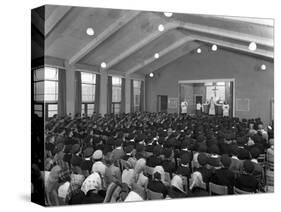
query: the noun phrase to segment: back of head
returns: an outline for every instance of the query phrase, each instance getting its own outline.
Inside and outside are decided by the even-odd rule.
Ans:
[[[228,168],[229,168],[229,167],[231,163],[231,159],[227,154],[223,154],[221,157],[221,162],[223,166],[223,167]]]
[[[254,170],[254,166],[253,162],[252,162],[249,160],[245,160],[243,164],[243,169],[246,173],[251,174],[252,174]]]

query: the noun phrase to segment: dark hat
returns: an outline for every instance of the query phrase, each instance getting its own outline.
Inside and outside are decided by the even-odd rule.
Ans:
[[[190,163],[191,159],[192,159],[191,156],[192,156],[190,152],[188,152],[181,155],[181,157],[180,162],[181,160],[181,164],[186,164]]]
[[[72,149],[72,145],[66,145],[64,151],[64,153],[70,153]]]
[[[237,156],[239,151],[239,149],[238,145],[234,144],[232,144],[231,147],[231,154],[235,156]]]
[[[155,145],[157,146],[154,146],[153,150],[153,154],[156,156],[159,156],[161,154],[162,148],[160,145]]]
[[[258,147],[254,147],[250,149],[250,153],[252,158],[256,158],[255,159],[259,157],[260,153],[260,151]]]
[[[208,158],[206,154],[204,153],[200,153],[198,156],[197,161],[198,159],[198,163],[202,166],[206,165],[208,161]]]
[[[239,148],[238,151],[238,158],[241,160],[249,160],[250,159],[250,155],[249,151],[243,148]]]
[[[197,142],[199,142],[200,143],[206,140],[206,137],[202,135],[200,135],[196,138]]]
[[[128,145],[124,147],[124,152],[127,153],[131,153],[133,150],[134,149],[133,145]]]
[[[83,152],[83,154],[85,158],[90,157],[92,156],[94,149],[91,147],[87,147]]]
[[[115,145],[117,146],[121,146],[123,144],[123,140],[120,138],[119,138],[115,140]]]
[[[222,164],[225,168],[229,168],[229,167],[231,163],[231,159],[227,154],[223,154],[220,159]]]
[[[208,164],[211,166],[216,167],[220,167],[220,162],[221,162],[219,157],[209,157],[208,160]]]
[[[209,146],[208,151],[209,153],[214,154],[219,154],[220,153],[219,148],[216,144],[212,144],[214,145]]]
[[[251,173],[249,174],[253,173],[254,169],[254,165],[253,162],[252,162],[249,160],[245,160],[243,163],[243,170],[247,173]]]
[[[207,152],[207,145],[204,143],[199,143],[198,148],[198,152]]]
[[[138,143],[136,145],[136,152],[140,152],[144,151],[145,147],[144,144]]]
[[[75,144],[72,146],[71,153],[74,154],[75,154],[79,152],[80,150],[80,145],[79,144]]]
[[[165,158],[170,158],[172,154],[172,149],[170,148],[164,148],[163,153]]]
[[[72,156],[70,163],[74,166],[80,166],[80,165],[82,161],[82,159],[80,157],[76,156]]]

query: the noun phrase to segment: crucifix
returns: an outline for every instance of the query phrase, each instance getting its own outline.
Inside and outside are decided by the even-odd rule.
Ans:
[[[212,89],[214,92],[215,98],[216,96],[216,91],[218,90],[215,85],[214,89]]]

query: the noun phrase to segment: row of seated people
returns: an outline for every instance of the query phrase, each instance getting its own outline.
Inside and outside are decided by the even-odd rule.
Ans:
[[[163,148],[163,153],[159,153],[159,146],[155,146],[152,156],[136,158],[137,152],[133,153],[128,151],[128,147],[123,148],[127,151],[123,152],[122,148],[117,147],[111,153],[107,155],[111,159],[106,159],[103,155],[102,150],[96,150],[93,154],[93,149],[89,147],[85,149],[83,153],[84,159],[77,157],[76,149],[77,145],[73,145],[72,154],[69,167],[67,160],[67,154],[68,150],[63,149],[55,154],[55,160],[50,163],[51,164],[49,175],[45,175],[46,189],[48,192],[49,188],[56,189],[47,193],[49,204],[74,204],[100,201],[104,202],[107,188],[114,182],[116,188],[123,188],[125,183],[128,187],[125,191],[135,191],[141,194],[141,199],[147,199],[145,190],[161,193],[163,198],[167,197],[174,198],[190,196],[203,196],[208,194],[209,183],[227,186],[228,193],[232,195],[234,186],[235,187],[248,192],[256,192],[260,189],[261,181],[260,175],[263,170],[257,161],[259,148],[252,148],[250,152],[253,156],[249,155],[252,159],[247,158],[241,161],[238,157],[243,157],[243,154],[238,154],[237,149],[233,148],[234,152],[232,158],[225,154],[221,156],[202,152],[195,152],[191,161],[190,158],[190,152],[182,152],[179,160],[175,161],[172,156],[174,152],[167,148]],[[87,192],[83,192],[82,186],[86,179],[93,174],[102,182],[98,183],[101,187],[98,194],[103,193],[100,197],[89,200],[87,197]],[[58,203],[58,201],[52,202],[54,195],[63,199]],[[114,158],[116,150],[122,156]],[[55,187],[49,185],[50,181],[57,184]],[[150,163],[159,162],[155,167]],[[115,196],[115,200],[109,199],[114,202],[119,195]],[[150,152],[144,152],[147,156]]]
[[[213,184],[226,186],[229,194],[234,193],[235,188],[248,192],[264,191],[265,180],[264,167],[259,158],[266,150],[273,155],[273,138],[268,143],[268,133],[263,128],[262,123],[258,120],[241,121],[237,118],[199,117],[192,118],[185,116],[143,113],[138,115],[132,114],[119,117],[109,116],[95,120],[56,120],[52,122],[53,126],[48,126],[47,132],[57,126],[61,129],[66,128],[61,132],[47,135],[45,146],[45,169],[43,173],[46,195],[46,204],[51,205],[90,203],[101,202],[128,201],[134,197],[139,197],[143,200],[150,199],[152,193],[160,193],[162,198],[171,198],[207,195]],[[118,130],[113,130],[112,125],[118,126]],[[69,123],[76,123],[68,129]]]

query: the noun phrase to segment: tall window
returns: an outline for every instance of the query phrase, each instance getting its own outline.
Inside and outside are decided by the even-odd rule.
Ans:
[[[140,101],[141,85],[141,81],[139,80],[134,80],[133,82],[133,86],[134,92],[133,90],[134,98],[134,110],[135,112],[140,111]]]
[[[82,99],[82,109],[81,113],[87,115],[87,116],[91,116],[94,112],[95,103],[95,99],[96,81],[96,74],[84,72],[81,72]]]
[[[45,107],[45,117],[48,118],[52,117],[58,113],[58,68],[45,67],[35,70],[34,71],[34,83],[33,81],[34,87],[34,113],[38,115],[40,117],[42,117],[44,113],[43,108],[43,104]]]
[[[121,91],[122,79],[119,77],[114,77],[113,75],[112,80],[112,112],[116,114],[120,113],[121,105]]]

